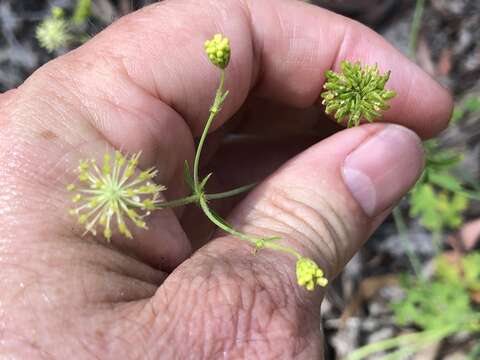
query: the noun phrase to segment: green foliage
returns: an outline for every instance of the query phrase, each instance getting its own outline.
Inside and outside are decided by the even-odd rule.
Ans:
[[[433,330],[447,326],[451,326],[458,331],[480,331],[480,313],[471,302],[471,292],[480,289],[480,253],[478,251],[467,255],[460,259],[456,265],[443,256],[438,257],[435,262],[435,276],[433,281],[420,280],[408,276],[403,278],[402,287],[405,292],[405,298],[392,306],[397,324],[402,326],[413,325],[427,331]]]
[[[466,111],[472,112],[476,112],[480,111],[480,98],[478,97],[470,97],[465,101],[463,105]]]
[[[480,291],[480,252],[476,252],[468,256],[463,259],[463,269],[464,281],[466,285],[470,290],[475,291]]]
[[[463,103],[456,106],[455,107],[452,116],[451,121],[452,123],[456,123],[462,119],[464,118],[467,113],[473,113],[480,112],[480,97],[474,96],[470,96],[472,97],[467,98]]]
[[[461,332],[467,335],[472,335],[480,333],[480,313],[477,307],[471,302],[471,292],[479,285],[480,277],[480,252],[476,252],[466,256],[455,266],[442,257],[437,258],[434,278],[428,281],[409,276],[402,277],[401,285],[405,293],[404,299],[392,305],[396,324],[403,327],[408,326],[415,328],[416,332],[405,334],[359,348],[348,356],[348,360],[359,360],[382,351],[394,351],[383,357],[390,359],[404,359],[409,355],[413,354],[433,343],[438,342],[454,334]],[[471,356],[475,356],[480,349],[474,347],[471,352]]]
[[[468,355],[468,360],[476,360],[480,359],[480,343],[479,343],[474,346],[474,347]]]
[[[426,160],[426,164],[425,169],[420,179],[409,194],[410,210],[411,217],[418,217],[421,224],[431,231],[436,232],[440,232],[447,229],[456,229],[462,224],[463,220],[462,214],[467,209],[469,204],[468,193],[459,179],[453,175],[453,169],[461,162],[462,158],[461,154],[449,149],[445,150],[441,149],[435,140],[425,142]]]
[[[471,320],[479,315],[472,307],[470,303],[470,297],[462,283],[456,282],[449,282],[438,280],[431,282],[409,278],[405,278],[402,286],[406,293],[405,299],[393,305],[393,309],[396,323],[401,326],[413,325],[427,331],[441,328],[447,326],[452,326],[458,329],[470,329]]]
[[[73,23],[77,25],[81,25],[87,21],[91,13],[92,0],[78,0],[72,18]]]
[[[439,257],[436,262],[437,277],[444,283],[457,283],[469,291],[480,291],[480,251],[476,251],[463,257],[456,266],[452,266],[452,263],[447,261],[445,257]]]
[[[453,111],[451,119],[451,123],[456,123],[462,119],[464,117],[465,113],[463,109],[456,107],[455,107]]]
[[[460,193],[455,193],[449,194],[446,192],[436,193],[432,185],[425,183],[415,187],[410,196],[411,206],[410,212],[411,216],[418,216],[421,224],[431,231],[440,232],[446,228],[457,229],[463,222],[462,212],[468,208],[468,199]]]

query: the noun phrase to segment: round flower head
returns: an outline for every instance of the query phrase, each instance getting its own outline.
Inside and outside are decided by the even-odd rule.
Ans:
[[[304,286],[307,290],[312,291],[316,285],[324,287],[328,284],[328,280],[324,276],[323,272],[314,261],[308,258],[302,257],[297,260],[296,267],[296,271],[297,281],[300,286]]]
[[[337,73],[330,70],[326,72],[326,82],[324,85],[325,92],[320,95],[323,99],[322,103],[326,108],[325,112],[328,114],[334,114],[335,119],[339,122],[347,118],[347,126],[351,127],[359,125],[361,120],[365,119],[370,122],[382,117],[382,111],[389,109],[387,101],[393,98],[396,94],[394,91],[386,90],[385,86],[390,76],[390,71],[381,76],[377,65],[371,66],[367,65],[362,67],[359,61],[354,64],[344,60],[341,64],[341,72]]]
[[[229,40],[228,38],[224,37],[220,34],[216,34],[211,40],[207,40],[204,45],[206,53],[210,61],[216,66],[222,69],[226,68],[229,62],[231,52]]]
[[[151,180],[158,174],[154,167],[144,171],[137,171],[137,168],[140,152],[126,159],[118,150],[114,155],[113,164],[110,153],[105,153],[103,164],[100,169],[95,160],[81,161],[78,167],[78,180],[81,185],[69,184],[67,189],[75,193],[71,201],[78,206],[71,210],[70,214],[78,217],[79,223],[85,225],[86,231],[96,235],[96,227],[100,224],[103,228],[103,235],[109,241],[112,235],[112,227],[116,224],[119,232],[129,238],[133,237],[126,224],[127,219],[139,228],[147,229],[146,224],[143,219],[154,209],[160,192],[166,189],[164,186],[155,184]]]
[[[72,37],[68,31],[69,29],[68,22],[65,20],[63,10],[55,6],[52,10],[52,15],[39,24],[36,30],[36,37],[42,47],[46,49],[50,52],[68,45],[72,39]]]

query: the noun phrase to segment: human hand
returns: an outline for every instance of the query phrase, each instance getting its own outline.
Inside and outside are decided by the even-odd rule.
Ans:
[[[42,67],[19,88],[1,96],[0,169],[0,264],[3,276],[0,298],[1,358],[110,359],[320,358],[323,350],[319,320],[323,291],[308,292],[296,285],[293,258],[264,249],[253,257],[251,248],[237,239],[217,233],[201,250],[191,252],[211,229],[190,211],[158,210],[148,220],[149,230],[135,232],[134,241],[114,236],[112,245],[88,236],[82,237],[83,230],[67,213],[69,203],[65,185],[73,180],[72,171],[80,159],[101,157],[111,146],[129,154],[143,150],[141,167],[156,166],[159,170],[158,182],[167,186],[166,199],[174,199],[187,194],[182,175],[184,159],[192,161],[195,137],[201,132],[216,85],[215,69],[202,54],[203,41],[219,31],[230,37],[233,50],[225,86],[231,93],[214,126],[235,124],[239,132],[283,135],[294,124],[302,138],[316,111],[286,112],[284,106],[307,108],[317,102],[324,80],[324,71],[347,59],[379,64],[381,70],[393,70],[388,86],[398,92],[384,120],[401,125],[373,124],[343,131],[308,148],[279,169],[232,209],[227,221],[247,233],[282,236],[282,244],[288,244],[319,263],[330,279],[336,275],[419,176],[423,164],[422,149],[417,135],[430,137],[446,126],[453,105],[448,93],[374,33],[356,22],[296,1],[180,0],[162,2],[124,18],[82,47]],[[211,147],[206,163],[209,168],[224,169],[223,186],[246,181],[249,175],[256,177],[266,169],[271,169],[302,148],[293,135],[279,147],[258,141],[255,148],[239,141],[226,151],[221,145]],[[264,104],[266,100],[281,103],[278,107]],[[288,123],[276,121],[280,114]],[[241,108],[247,99],[248,112]]]

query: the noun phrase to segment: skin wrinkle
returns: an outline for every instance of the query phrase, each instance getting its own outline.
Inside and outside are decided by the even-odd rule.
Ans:
[[[176,174],[183,173],[183,167],[178,166],[181,162],[178,156],[172,157],[158,156],[160,154],[165,154],[169,150],[167,146],[162,146],[162,144],[156,140],[150,125],[149,121],[142,122],[142,124],[150,128],[143,131],[143,135],[149,139],[148,143],[153,145],[149,153],[156,154],[159,159],[155,162],[155,166],[160,173],[155,177],[154,181],[167,185],[167,189],[164,194],[168,197],[169,190],[172,184],[174,191],[173,198],[181,197],[186,195],[188,188],[187,186],[183,184],[179,186],[177,184],[173,179],[180,177],[174,175]],[[129,114],[133,118],[138,119],[140,114],[145,117],[145,120],[148,119],[148,115],[139,113],[137,114],[131,109],[115,103],[106,98],[102,100],[107,104],[118,110],[123,114]],[[175,189],[179,187],[179,191]],[[113,147],[114,149],[119,147]]]
[[[280,222],[289,228],[289,231],[283,231],[290,234],[294,232],[298,233],[308,241],[297,241],[299,245],[305,248],[306,244],[314,246],[315,250],[313,253],[319,254],[323,254],[326,246],[329,254],[326,258],[334,258],[338,250],[336,245],[341,238],[340,233],[333,225],[333,222],[324,215],[329,211],[322,212],[303,202],[294,199],[290,196],[288,196],[286,191],[276,188],[272,188],[266,198],[270,205],[280,210],[280,214],[288,215]],[[296,208],[301,207],[300,212],[306,212],[316,217],[315,222],[311,219],[307,220],[298,213]],[[301,227],[294,226],[296,221],[306,226],[313,233],[309,234]],[[326,202],[322,196],[320,201],[320,197],[314,202],[324,205]],[[319,239],[324,246],[320,246],[315,239]],[[347,232],[346,228],[343,228],[342,235]],[[286,223],[290,218],[293,223]],[[328,236],[321,236],[326,232]],[[324,239],[330,239],[332,244],[328,241]],[[311,224],[317,224],[316,228]],[[313,194],[312,190],[307,193]],[[287,203],[292,202],[294,203],[291,205]],[[313,249],[309,249],[311,253]]]
[[[128,343],[131,350],[138,349],[141,351],[134,351],[136,356],[132,355],[132,359],[152,359],[149,352],[149,346],[147,340],[152,337],[152,330],[141,321],[133,318],[133,314],[129,315],[121,316],[114,322],[112,322],[111,327],[118,326],[117,321],[120,322],[122,327],[128,329],[122,339]],[[129,341],[125,340],[130,337]],[[105,341],[109,343],[109,340]]]
[[[7,347],[9,343],[13,342],[22,344],[19,346],[14,347],[17,348],[21,348],[24,354],[29,350],[29,356],[35,353],[35,358],[49,360],[56,360],[54,356],[49,352],[43,349],[37,344],[30,339],[24,337],[14,332],[9,330],[7,334],[5,331],[5,335],[8,335],[12,340],[9,341],[8,337],[4,338],[0,341],[1,348],[0,349],[0,357],[3,351],[8,351]],[[13,357],[13,355],[19,355],[17,350],[15,350],[15,354],[12,353],[12,359],[18,359]],[[13,344],[11,347],[14,348]]]
[[[148,97],[153,101],[157,101],[159,106],[165,106],[144,87],[139,86],[130,76],[125,66],[124,57],[115,54],[106,50],[103,50],[112,61],[108,64],[108,68],[114,68],[119,77],[123,77],[125,83],[131,84],[128,87],[130,92],[136,91],[146,98]],[[165,183],[171,185],[169,180],[174,178],[175,173],[183,172],[183,160],[179,161],[183,151],[171,153],[176,157],[161,157],[157,159],[155,164],[160,171],[160,175],[162,179],[161,183]],[[79,101],[86,110],[90,111],[84,117],[99,134],[114,149],[120,147],[110,137],[105,134],[106,128],[99,127],[100,121],[88,104],[93,102],[85,101],[91,97],[90,93],[83,91],[83,86],[77,85],[76,87],[82,95],[78,97]],[[138,119],[137,114],[142,114],[146,119],[153,119],[154,114],[150,114],[144,111],[142,107],[138,108],[126,107],[111,97],[114,95],[103,92],[95,96],[95,102],[103,101],[110,106],[109,114],[119,111],[123,114],[128,114],[132,118]],[[166,153],[169,147],[159,148],[163,143],[157,141],[153,135],[154,131],[144,131],[143,135],[151,138],[147,143],[152,145],[150,151],[146,151],[147,154],[159,154]],[[176,182],[173,187],[168,189],[167,192],[173,193],[174,197],[178,197],[183,196],[186,192],[186,186],[182,185],[177,187]],[[69,68],[76,66],[81,68],[90,66],[89,62],[85,63],[77,59]],[[68,77],[66,82],[80,83],[73,77]],[[142,123],[151,129],[151,121],[145,121]],[[177,114],[173,109],[169,109],[171,116],[175,117]],[[187,157],[187,159],[193,156],[193,145]],[[142,163],[150,162],[145,157],[145,150],[144,155],[142,159]],[[112,70],[104,70],[103,73],[108,75]],[[165,174],[165,169],[170,169],[169,173]],[[72,69],[69,74],[76,72]],[[95,69],[100,68],[95,65]],[[189,128],[185,126],[185,131]]]
[[[161,94],[160,90],[155,91],[155,92],[159,99],[162,99],[164,103],[168,104],[171,107],[176,110],[176,112],[182,115],[184,119],[186,119],[188,124],[189,122],[191,129],[192,127],[197,130],[196,133],[200,130],[195,126],[192,125],[192,119],[189,118],[192,116],[186,116],[188,115],[181,111],[182,108],[189,108],[188,104],[183,104],[186,106],[181,106],[181,104],[177,104],[173,103],[173,99],[169,99],[166,94]],[[252,84],[245,84],[249,86],[249,87],[245,87],[245,91],[238,91],[229,98],[235,97],[235,104],[243,103],[246,94],[248,89]],[[229,9],[230,7],[234,10],[231,11],[236,11],[245,14],[245,9],[241,6],[239,6],[237,2],[228,2]],[[237,78],[240,76],[235,72],[238,67],[235,63],[236,59],[232,59],[232,65],[230,69],[230,74],[229,78]],[[144,11],[146,13],[148,10],[148,13],[155,13],[155,16],[164,16],[160,10],[160,6],[156,6],[152,8]],[[213,2],[214,6],[211,8],[209,13],[204,15],[209,18],[212,16],[211,10],[216,9],[221,5],[217,2]],[[125,23],[130,22],[137,23],[139,19],[131,20],[127,17],[126,19],[120,20],[122,21],[121,25],[125,27]],[[173,49],[171,50],[175,50],[179,43],[177,40],[174,45],[166,44]],[[186,88],[182,81],[175,81],[177,82],[169,81],[172,83],[180,84]],[[206,6],[203,2],[201,7],[200,5],[198,10],[197,8],[196,11],[197,12]],[[175,13],[176,9],[172,5],[170,11],[171,13]],[[190,102],[189,97],[181,97],[181,96],[177,99],[185,99]],[[244,27],[243,22],[239,22],[237,27]],[[208,62],[207,60],[202,58],[203,63],[207,64]],[[153,88],[161,89],[157,84]],[[163,11],[170,8],[168,7],[166,7],[161,10]],[[247,30],[246,32],[248,37],[249,30]],[[226,108],[232,107],[227,104]],[[150,83],[148,87],[149,88],[152,87]],[[237,16],[235,19],[242,18]],[[242,67],[246,65],[243,62]],[[161,29],[156,31],[164,31]],[[151,92],[151,90],[147,89],[147,91]],[[231,99],[228,103],[232,103]],[[126,73],[129,73],[128,69]],[[210,79],[209,82],[213,82]],[[219,115],[223,117],[223,114]],[[229,112],[232,113],[231,109]],[[228,109],[224,109],[228,111]],[[252,58],[251,56],[248,57]],[[216,80],[213,81],[216,82]],[[228,78],[227,81],[228,83]],[[210,94],[209,97],[210,99]]]
[[[46,77],[45,83],[51,84],[40,92],[33,85],[34,96],[48,108],[53,115],[47,118],[63,119],[62,125],[69,131],[62,131],[63,135],[73,132],[82,137],[83,142],[90,142],[92,137],[91,133],[96,133],[98,138],[104,139],[108,143],[108,139],[104,138],[98,128],[93,125],[90,121],[84,122],[73,122],[76,126],[79,123],[86,127],[85,132],[79,132],[72,126],[68,126],[71,122],[66,120],[71,118],[71,112],[66,109],[74,109],[77,115],[76,118],[81,120],[93,118],[93,112],[91,108],[84,103],[82,95],[85,95],[83,88],[75,79],[71,74],[75,74],[75,72],[62,71],[62,66],[52,66],[50,62],[49,65],[42,68],[33,74],[31,79],[27,80],[19,89],[27,89],[27,95],[31,92],[30,83],[42,82],[42,77]],[[76,143],[67,142],[71,147],[76,148],[80,142],[75,137]],[[55,123],[49,122],[47,126],[43,125],[44,129],[50,129],[53,124],[58,124],[58,119]],[[55,72],[49,71],[49,66],[56,68]],[[75,60],[71,64],[76,64],[81,61]],[[61,139],[65,142],[66,139],[64,135]],[[62,106],[55,106],[52,104],[62,104]],[[89,134],[88,139],[84,134]],[[51,87],[53,83],[56,87]],[[51,100],[56,98],[56,102]]]
[[[45,195],[47,191],[45,187],[58,189],[57,179],[63,179],[57,175],[53,181],[48,181],[48,173],[54,175],[51,169],[41,169],[40,174],[37,174],[39,170],[38,166],[31,165],[33,166],[25,166],[13,168],[11,175],[15,179],[19,179],[21,180],[28,179],[28,188],[31,188],[31,177],[35,178],[40,186],[40,189],[36,188],[35,195],[33,198],[41,198],[43,193],[41,190],[45,191]],[[15,152],[8,155],[10,159],[14,156],[22,160],[16,160],[25,163],[30,157],[26,155],[31,153],[34,145],[28,142],[23,145],[19,146],[20,142],[17,142],[17,144]],[[48,191],[49,196],[43,198],[48,200],[46,204],[44,199],[41,204],[41,206],[48,206],[48,204],[52,198],[52,192]],[[35,171],[36,175],[32,175],[24,173],[18,174],[18,171],[25,171],[25,169],[30,169],[30,171]],[[59,161],[69,156],[74,151],[68,152],[68,151],[61,156]],[[59,199],[60,197],[58,191],[54,191],[53,194],[58,194]],[[38,146],[35,145],[36,151],[38,151]],[[45,179],[43,183],[41,179]],[[56,166],[61,166],[59,165],[53,165]],[[54,163],[58,164],[58,162]]]
[[[25,294],[28,288],[26,285],[37,283],[40,278],[40,274],[33,269],[25,265],[21,265],[14,263],[10,263],[2,261],[2,267],[5,278],[8,273],[9,266],[17,271],[15,271],[16,276],[17,275],[24,273],[29,273],[33,276],[32,281],[28,281],[29,277],[25,277],[25,275],[22,277],[18,277],[22,279],[18,285],[19,289],[17,292],[12,292],[12,286],[7,287],[10,289],[9,298],[8,297],[9,302],[13,304],[17,304],[21,302],[20,300],[25,299]],[[3,308],[6,303],[4,295],[3,294],[1,303]],[[24,286],[20,286],[21,283]]]
[[[149,340],[152,351],[159,351],[163,352],[169,349],[169,344],[174,342],[177,332],[185,326],[182,317],[189,318],[192,307],[190,306],[180,307],[186,304],[182,301],[177,300],[178,296],[182,294],[182,299],[196,301],[197,298],[190,299],[189,294],[189,288],[185,289],[189,284],[182,281],[176,281],[174,277],[170,277],[159,289],[156,295],[150,301],[154,310],[153,312],[157,314],[161,314],[150,320],[147,324],[151,324],[153,336]],[[181,339],[183,345],[186,339]]]
[[[109,63],[105,65],[102,63],[98,66],[86,62],[86,56],[81,57],[81,61],[71,54],[67,55],[70,62],[66,68],[66,75],[60,78],[59,84],[65,83],[74,86],[78,93],[69,92],[78,100],[75,106],[85,110],[87,113],[83,112],[80,117],[87,120],[90,125],[109,146],[114,149],[118,149],[117,143],[105,135],[105,130],[100,126],[99,120],[95,123],[97,109],[92,109],[89,104],[102,99],[112,106],[124,113],[128,110],[117,101],[112,98],[113,94],[109,94],[103,91],[101,87],[97,88],[94,100],[89,101],[92,95],[84,90],[85,86],[82,86],[81,81],[84,81],[70,75],[78,72],[77,68],[93,67],[97,71],[102,70],[101,75],[108,75],[114,70],[117,79],[123,78],[124,89],[128,89],[129,92],[139,92],[145,99],[149,96],[149,101],[157,101],[159,106],[163,108],[164,104],[159,99],[155,97],[144,87],[142,87],[131,78],[124,64],[124,59],[113,53],[103,49],[102,51],[106,53]],[[175,171],[183,162],[172,159],[173,163],[177,166],[169,166],[172,170],[172,174],[168,174],[164,180],[170,179]],[[135,108],[134,110],[144,114],[146,119],[151,119],[153,115],[144,112],[143,108]],[[155,165],[161,165],[160,169],[166,169],[165,161],[161,162],[158,158]],[[159,144],[155,141],[148,143],[153,145],[158,148]],[[51,72],[45,71],[47,75],[52,76]],[[141,163],[145,163],[147,159],[143,158]],[[71,62],[70,57],[76,60]],[[106,70],[101,66],[107,66]],[[66,101],[62,97],[62,103]],[[175,112],[169,116],[175,116]],[[157,154],[159,153],[153,150],[153,153]],[[62,64],[67,63],[63,60]],[[131,109],[132,104],[128,105]],[[191,151],[193,153],[193,144]],[[99,89],[101,93],[97,93]],[[147,125],[151,123],[147,121]],[[149,131],[147,134],[151,136]],[[68,86],[63,87],[68,88]]]
[[[260,335],[262,338],[266,336],[261,334],[268,334],[270,326],[277,313],[284,314],[279,316],[284,319],[288,319],[289,311],[283,311],[287,305],[278,303],[275,296],[269,291],[269,287],[262,286],[263,281],[257,282],[269,271],[265,269],[262,269],[258,272],[262,272],[260,277],[254,272],[250,277],[249,282],[246,286],[241,285],[239,288],[241,293],[245,295],[246,289],[251,302],[251,308],[246,312],[247,318],[260,318],[264,320],[262,325],[258,324],[256,329],[252,327],[247,328],[247,332],[243,332],[243,336],[240,342],[250,342],[255,339],[255,335]],[[262,309],[266,306],[266,314],[259,317],[255,317],[256,312],[258,315],[259,308]],[[236,336],[236,341],[240,340],[239,336]],[[276,285],[270,288],[277,289]],[[240,308],[240,306],[236,306],[235,308]],[[255,269],[256,265],[252,268]]]
[[[226,272],[225,276],[217,277],[215,268],[224,269],[225,264],[220,261],[220,263],[214,263],[208,272],[211,276],[206,275],[202,272],[195,275],[194,279],[200,278],[201,282],[199,283],[192,280],[188,281],[190,285],[187,290],[188,295],[184,298],[191,299],[205,298],[201,294],[210,293],[213,298],[218,298],[216,292],[219,291],[224,294],[219,297],[227,300],[226,303],[221,301],[219,302],[226,304],[226,308],[219,311],[223,314],[226,312],[230,314],[228,317],[237,317],[240,324],[241,320],[241,313],[238,313],[239,309],[245,309],[243,305],[246,301],[240,297],[247,293],[248,300],[252,302],[252,308],[258,307],[257,300],[253,301],[252,294],[257,296],[261,293],[261,297],[267,305],[261,304],[262,307],[266,306],[274,312],[279,308],[275,301],[273,296],[269,295],[269,292],[262,292],[270,287],[255,287],[257,275],[252,274],[250,270],[247,270],[247,277],[245,281],[244,276],[235,269],[250,269],[249,268],[250,261],[244,261],[246,265],[235,266],[229,265],[228,270],[221,270],[222,274]],[[209,316],[205,314],[204,306],[208,306],[209,302],[205,303],[196,301],[194,303],[197,307],[193,309],[190,306],[186,306],[187,309],[192,309],[188,314],[183,314],[183,320],[179,319],[174,322],[170,321],[171,326],[176,327],[176,325],[171,325],[180,323],[187,324],[191,324],[192,327],[196,327],[198,323],[205,324],[204,316]],[[237,343],[240,338],[242,343],[248,343],[253,336],[247,332],[243,337],[235,336],[236,341],[232,344],[228,345],[228,341],[232,341],[232,337],[230,333],[225,338],[223,342],[221,342],[223,351],[230,348],[239,348]],[[209,358],[209,355],[216,353],[213,349],[218,348],[219,345],[212,344],[203,350],[205,354],[205,358]],[[261,334],[268,333],[267,330],[258,329],[254,334]],[[192,321],[192,314],[196,314],[201,318],[196,321]],[[212,317],[218,321],[225,321],[226,316],[224,315],[218,318]],[[210,328],[213,330],[218,328],[214,321]],[[176,301],[169,298],[168,301],[169,306]],[[287,310],[285,315],[281,315],[281,317],[287,317],[291,313]],[[247,319],[255,315],[250,315],[247,307]],[[269,327],[270,321],[267,321],[263,326]],[[181,290],[176,290],[175,293],[181,293]],[[237,329],[237,331],[241,330],[234,326],[233,330]],[[218,338],[218,334],[211,337]],[[247,280],[247,285],[240,285],[246,282]],[[158,307],[154,313],[159,312]],[[251,289],[253,285],[255,288]],[[207,327],[210,325],[203,325]],[[186,318],[190,320],[184,320]],[[224,344],[226,340],[227,344]],[[232,308],[234,312],[232,313]],[[208,343],[203,345],[208,345]]]
[[[51,258],[55,258],[57,263],[50,263],[51,267],[56,268],[63,262],[59,256],[71,255],[71,257],[63,259],[65,263],[74,264],[75,257],[79,258],[78,264],[84,264],[101,270],[100,272],[106,271],[130,278],[137,279],[148,284],[159,285],[160,279],[164,277],[164,274],[158,270],[152,268],[135,258],[119,252],[105,244],[84,240],[86,239],[69,239],[68,250],[63,249],[57,252],[53,251],[48,247],[44,252],[48,257],[45,261]],[[28,256],[28,252],[33,251],[37,254],[42,254],[41,249],[46,245],[55,245],[56,241],[49,241],[48,238],[40,242],[24,243],[17,249],[16,248],[9,250],[19,256],[25,252],[25,256]],[[7,253],[2,253],[0,263],[2,259]]]
[[[253,328],[252,320],[257,301],[259,298],[259,293],[265,294],[269,303],[274,303],[273,299],[265,287],[253,284],[254,289],[251,290],[250,286],[239,289],[236,302],[230,302],[229,304],[233,309],[237,309],[235,315],[232,315],[235,319],[233,326],[234,332],[229,338],[231,339],[235,339],[224,351],[231,350],[233,346],[238,343],[242,343],[246,341],[250,342],[255,336],[255,332]],[[263,318],[265,321],[264,327],[268,328],[268,324],[270,323],[275,310],[272,307],[271,311],[267,311],[267,316]],[[219,290],[223,290],[223,297],[227,298],[229,294],[225,291],[226,287],[220,285]],[[244,304],[247,299],[249,304],[246,308]],[[242,284],[245,280],[242,276],[240,282]],[[257,332],[262,334],[262,331]],[[236,280],[233,284],[238,282]]]
[[[186,119],[190,129],[193,129],[191,121],[188,121],[189,117],[180,109],[189,107],[188,104],[189,99],[185,97],[174,97],[170,98],[161,90],[163,86],[157,82],[156,77],[152,78],[154,83],[147,87],[141,85],[134,80],[127,67],[126,73],[127,73],[135,84],[143,88],[149,93],[155,95],[160,100],[170,107],[184,119]],[[183,78],[176,76],[176,72],[170,71],[168,76],[170,84],[180,84],[182,89],[187,89],[187,86],[184,81],[180,81]],[[159,4],[147,10],[149,14],[154,12],[157,17],[163,16],[168,7],[163,8],[163,6]],[[172,56],[171,51],[175,52],[179,42],[183,42],[177,38],[182,36],[182,31],[176,31],[175,43],[168,43],[166,44],[169,49],[170,56]],[[130,22],[134,25],[138,22],[138,19],[132,20],[128,17],[123,19],[123,23]],[[162,69],[169,71],[168,61],[162,63]],[[196,14],[204,7],[204,3],[195,10]],[[175,16],[175,9],[170,9],[171,17]],[[160,28],[158,36],[162,37],[162,32],[167,31]],[[175,26],[178,30],[182,30],[179,26]],[[164,41],[167,41],[169,37],[164,37]],[[181,91],[177,91],[174,93],[182,93]],[[146,13],[146,17],[151,18],[152,14],[148,17]],[[152,68],[151,72],[156,73]],[[188,103],[183,104],[184,100]],[[209,18],[212,14],[208,14]],[[182,59],[179,55],[178,59]],[[162,11],[159,10],[162,7]]]
[[[280,220],[269,211],[266,211],[269,206],[259,206],[259,204],[254,204],[249,211],[245,210],[248,215],[243,215],[245,224],[248,224],[248,230],[252,227],[261,231],[254,231],[254,233],[264,234],[267,233],[282,237],[282,239],[287,241],[297,249],[303,248],[304,249],[308,248],[308,253],[321,254],[325,254],[325,248],[319,245],[315,239],[318,238],[327,249],[329,249],[330,255],[336,255],[332,246],[336,248],[337,241],[330,243],[324,239],[329,237],[321,236],[321,231],[314,230],[316,237],[310,236],[297,227]],[[284,215],[289,214],[293,220],[305,224],[305,220],[299,217],[288,208],[281,206],[278,201],[273,201],[269,193],[264,196],[270,206],[280,210],[280,213]],[[320,219],[322,225],[330,236],[338,236],[338,234],[334,229],[329,220],[318,211],[314,210],[317,215]],[[331,264],[326,264],[323,258],[332,258],[327,256],[320,256],[319,260],[327,275],[334,274],[337,267],[332,267]],[[268,227],[258,224],[259,218],[268,223]],[[275,224],[279,224],[281,229],[276,228]],[[297,202],[305,207],[306,204]],[[300,240],[300,238],[308,240],[306,241]],[[298,237],[293,235],[298,233]],[[316,249],[312,250],[312,245]],[[240,228],[245,227],[242,224]],[[286,199],[292,201],[290,198]],[[251,230],[246,232],[252,232]]]
[[[341,269],[340,258],[337,254],[343,253],[344,249],[340,249],[339,245],[344,245],[342,239],[350,239],[351,237],[349,233],[347,224],[343,218],[338,212],[336,208],[323,196],[314,192],[313,192],[316,196],[316,203],[321,204],[319,207],[326,210],[321,211],[315,210],[320,218],[320,223],[326,228],[331,240],[330,243],[324,239],[329,237],[321,237],[323,245],[327,247],[330,255],[329,259],[335,259],[329,262],[331,268],[335,270],[330,275],[335,276],[337,272]],[[323,247],[315,243],[318,253],[322,253]],[[322,261],[322,267],[328,268],[324,261]],[[327,214],[333,215],[327,218]],[[346,249],[347,246],[342,246]]]
[[[264,22],[265,18],[255,19],[261,17],[266,17],[265,13],[269,14],[268,19],[273,22],[274,18],[276,23],[267,23],[268,28],[275,29],[275,34],[277,34],[279,29],[281,34],[290,34],[291,39],[290,44],[302,40],[297,38],[295,30],[295,23],[292,27],[294,31],[287,31],[285,21],[281,15],[280,10],[285,10],[277,3],[270,1],[254,2],[256,1],[245,0],[244,2],[249,9],[250,14],[255,14],[256,18],[251,21],[252,33],[255,34],[254,38],[259,39],[263,43],[268,34],[268,30],[259,33],[259,28],[265,28],[265,25],[260,26],[256,25],[255,21]],[[290,91],[294,93],[287,99],[281,98],[288,102],[292,102],[295,107],[301,108],[305,108],[309,107],[315,103],[323,85],[323,81],[319,81],[308,89],[303,88],[292,88]],[[259,67],[262,74],[264,69],[269,68],[277,68],[281,67],[278,62],[278,57],[273,59],[264,58],[263,54],[268,53],[268,49],[262,49],[262,57]],[[261,88],[266,84],[257,80],[260,96],[266,92]],[[317,40],[316,48],[321,49],[323,45]],[[301,61],[303,68],[305,68],[307,64]],[[313,64],[312,68],[318,67],[318,64]],[[275,39],[287,36],[275,36]],[[270,60],[271,64],[266,63]],[[270,16],[273,12],[274,16]],[[294,63],[298,62],[296,59]],[[316,57],[312,57],[314,60]]]
[[[342,24],[341,29],[341,34],[339,35],[339,39],[335,52],[332,57],[332,60],[328,69],[326,70],[336,70],[338,66],[336,66],[341,60],[346,59],[349,52],[351,48],[351,40],[353,32],[352,30],[353,24],[357,24],[354,20],[350,20],[346,23]],[[325,82],[325,78],[324,76],[323,82]],[[320,97],[317,99],[319,99],[321,103]],[[319,96],[321,95],[319,91]]]
[[[51,199],[49,201],[53,198],[50,196],[46,198]],[[46,178],[44,176],[42,177],[41,175],[40,178]],[[43,207],[45,204],[42,204]],[[30,168],[32,168],[31,166]],[[33,168],[35,168],[34,166]],[[38,192],[37,193],[38,195]]]
[[[244,1],[244,7],[245,16],[248,20],[250,30],[251,48],[251,55],[252,53],[251,61],[253,65],[251,66],[250,85],[251,92],[253,92],[259,82],[260,83],[262,80],[262,69],[261,65],[263,62],[263,54],[264,44],[263,40],[253,34],[255,27],[253,23],[250,0],[246,0],[248,1]]]
[[[410,104],[414,98],[411,95],[413,89],[414,89],[416,77],[416,72],[413,72],[408,78],[408,82],[406,94],[403,98],[403,100],[401,106],[405,108],[412,108],[412,105]],[[424,126],[425,130],[428,127]],[[424,130],[422,127],[422,131]]]

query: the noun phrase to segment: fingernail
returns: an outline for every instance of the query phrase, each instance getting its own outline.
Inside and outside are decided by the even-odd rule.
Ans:
[[[421,140],[413,131],[398,125],[388,125],[388,126],[359,146],[345,159],[342,170],[343,179],[352,194],[368,216],[376,216],[395,204],[414,184],[420,175],[424,165],[424,155]]]

